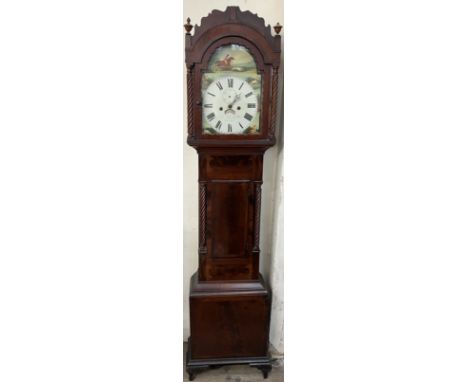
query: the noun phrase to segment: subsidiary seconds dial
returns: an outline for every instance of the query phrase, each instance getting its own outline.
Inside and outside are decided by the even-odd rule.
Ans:
[[[227,76],[214,79],[203,94],[203,117],[210,126],[219,134],[242,134],[250,127],[258,112],[258,101],[252,86],[245,80],[241,78],[233,76]]]

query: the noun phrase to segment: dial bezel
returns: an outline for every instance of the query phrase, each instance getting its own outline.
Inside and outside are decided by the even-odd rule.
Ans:
[[[220,72],[218,76],[212,76],[212,80],[202,94],[202,131],[204,135],[240,135],[253,134],[258,135],[261,131],[261,92],[257,93],[246,78],[239,77],[235,72],[227,71],[225,72]],[[261,80],[261,76],[257,75]]]

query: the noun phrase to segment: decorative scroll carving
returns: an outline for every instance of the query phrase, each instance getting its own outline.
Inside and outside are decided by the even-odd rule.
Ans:
[[[254,242],[254,246],[253,250],[255,251],[259,251],[259,247],[260,227],[261,203],[261,184],[262,183],[259,182],[255,183],[255,220],[254,224],[255,230]]]
[[[278,77],[279,79],[278,71],[278,67],[273,67],[273,75],[272,98],[271,121],[268,133],[269,137],[274,137],[275,132],[276,128],[277,118],[278,93]]]
[[[187,85],[188,113],[187,117],[188,121],[188,137],[190,138],[194,137],[194,131],[193,124],[194,126],[193,107],[193,71],[191,67],[187,69]]]
[[[206,194],[206,183],[200,183],[199,186],[199,243],[199,252],[206,252],[206,211],[207,207]]]
[[[280,43],[276,41],[271,32],[271,26],[266,24],[264,18],[260,17],[256,14],[249,11],[241,11],[239,7],[235,6],[228,6],[226,11],[214,10],[209,14],[201,19],[200,25],[194,25],[193,42],[197,40],[206,32],[216,25],[221,25],[229,23],[237,23],[241,21],[262,35],[276,51],[280,51]]]

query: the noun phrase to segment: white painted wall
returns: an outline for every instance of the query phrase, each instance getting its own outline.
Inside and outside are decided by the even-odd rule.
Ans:
[[[284,250],[283,224],[284,222],[284,199],[283,176],[283,108],[281,108],[280,126],[278,128],[278,153],[274,189],[274,200],[272,234],[272,244],[270,262],[270,271],[269,280],[272,290],[272,311],[270,331],[270,341],[279,353],[284,353],[284,282],[283,274],[284,264],[283,258]]]
[[[261,253],[260,270],[272,287],[273,295],[270,341],[279,352],[283,353],[283,187],[283,153],[282,122],[276,131],[279,138],[278,144],[266,152],[264,159],[264,181],[262,191],[261,235],[260,243]],[[188,305],[189,283],[190,277],[197,270],[198,222],[198,180],[197,157],[196,151],[186,144],[187,133],[185,63],[183,67],[184,79],[184,127],[183,141],[184,169],[183,179],[184,185],[184,206],[183,210],[184,218],[184,244],[184,291],[183,295],[184,313],[184,341],[189,337],[189,309]],[[265,19],[266,24],[274,25],[278,22],[283,23],[283,0],[266,1],[262,0],[245,0],[241,1],[215,0],[184,0],[184,21],[189,16],[194,24],[199,24],[201,19],[214,9],[224,10],[227,6],[236,5],[243,10],[249,10]],[[278,119],[282,121],[282,114]]]

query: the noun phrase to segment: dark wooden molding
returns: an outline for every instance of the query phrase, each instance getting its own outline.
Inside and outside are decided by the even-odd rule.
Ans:
[[[218,368],[223,366],[245,364],[258,369],[262,372],[264,379],[267,379],[269,373],[272,369],[273,360],[270,356],[252,357],[243,357],[221,358],[193,359],[191,349],[191,340],[189,337],[186,355],[186,370],[189,375],[189,381],[193,381],[198,373],[205,370]]]
[[[187,106],[188,133],[188,139],[193,139],[194,135],[194,129],[193,106],[194,99],[193,88],[193,72],[192,67],[188,67],[187,70]]]
[[[206,182],[200,182],[199,185],[199,250],[200,254],[206,254],[206,211],[207,207],[206,194]]]
[[[273,70],[273,79],[271,109],[271,122],[269,126],[268,136],[273,139],[275,136],[277,120],[278,98],[278,84],[279,80],[278,67],[274,67]]]
[[[261,206],[261,192],[262,182],[255,182],[255,233],[254,246],[253,250],[258,253],[260,251],[259,247],[260,229]]]
[[[261,274],[256,280],[245,280],[239,281],[235,280],[229,281],[220,281],[200,282],[197,272],[191,277],[191,296],[196,297],[215,295],[215,296],[230,295],[247,295],[251,294],[268,296],[269,289]]]
[[[266,24],[264,18],[260,17],[248,10],[242,12],[238,6],[228,6],[225,11],[214,10],[209,14],[201,19],[200,25],[195,25],[191,43],[194,44],[202,38],[205,33],[212,31],[213,28],[220,26],[242,23],[246,27],[250,28],[264,38],[270,45],[273,51],[280,52],[281,48],[280,40],[276,39],[271,32],[271,26]]]

